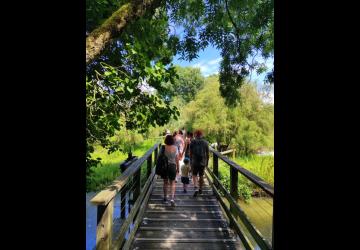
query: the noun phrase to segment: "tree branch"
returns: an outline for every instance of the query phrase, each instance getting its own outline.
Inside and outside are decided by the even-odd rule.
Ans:
[[[86,64],[88,64],[94,60],[104,49],[114,37],[120,35],[128,24],[132,21],[144,15],[147,9],[153,10],[160,6],[162,0],[132,0],[127,3],[123,5],[116,11],[101,25],[90,33],[86,38]]]

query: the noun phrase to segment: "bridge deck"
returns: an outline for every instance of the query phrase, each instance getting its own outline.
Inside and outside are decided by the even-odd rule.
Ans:
[[[162,179],[157,179],[156,184],[152,192],[143,218],[130,249],[136,250],[145,249],[190,249],[192,250],[205,249],[209,250],[214,249],[245,249],[238,237],[229,227],[227,222],[224,217],[219,203],[212,191],[206,179],[203,194],[193,197],[194,189],[191,181],[188,189],[188,193],[183,193],[182,183],[178,182],[176,185],[175,199],[176,207],[171,207],[169,203],[163,203]]]

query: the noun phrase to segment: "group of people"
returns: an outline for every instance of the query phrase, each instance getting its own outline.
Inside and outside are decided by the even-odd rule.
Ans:
[[[203,138],[203,134],[201,130],[197,130],[193,133],[191,132],[187,132],[183,129],[180,129],[172,134],[168,130],[166,133],[164,142],[165,144],[164,149],[164,153],[168,160],[168,167],[166,172],[161,177],[164,182],[163,188],[164,194],[164,202],[167,202],[168,189],[170,188],[170,200],[171,206],[175,206],[175,201],[174,201],[176,182],[178,181],[178,177],[182,177],[180,179],[183,184],[183,192],[187,194],[187,188],[190,182],[190,177],[192,179],[195,190],[193,196],[195,197],[202,192],[204,181],[203,177],[205,168],[208,164],[209,158],[209,143]]]

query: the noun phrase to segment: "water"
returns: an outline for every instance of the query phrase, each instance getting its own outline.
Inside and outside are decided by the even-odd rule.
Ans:
[[[90,200],[95,196],[96,192],[88,192],[90,193],[86,193],[86,250],[91,250],[95,248],[96,242],[96,223],[97,207],[91,204]]]
[[[248,217],[251,222],[270,243],[272,242],[272,229],[273,207],[273,199],[268,197],[252,197],[248,204],[241,200],[237,200],[241,208],[245,213]],[[255,241],[250,240],[255,244]]]

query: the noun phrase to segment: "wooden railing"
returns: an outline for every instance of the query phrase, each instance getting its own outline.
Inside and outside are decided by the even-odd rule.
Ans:
[[[206,169],[206,175],[214,191],[214,193],[217,197],[226,214],[230,221],[230,225],[237,233],[241,239],[246,249],[254,249],[250,241],[244,232],[244,228],[238,223],[237,218],[239,218],[247,230],[260,248],[268,250],[272,249],[272,243],[265,239],[257,228],[253,225],[248,217],[237,202],[239,196],[238,189],[238,173],[240,173],[253,183],[264,191],[269,197],[273,198],[274,192],[273,187],[257,176],[235,163],[219,152],[210,147],[210,151],[212,154],[212,171],[208,166]],[[219,177],[219,158],[229,166],[230,176],[230,190],[228,191],[222,184]],[[225,204],[224,197],[230,205],[230,208]]]
[[[104,190],[101,191],[90,201],[97,206],[97,218],[96,241],[96,250],[121,249],[129,249],[130,244],[139,225],[152,189],[155,177],[154,163],[159,151],[160,144],[156,144],[128,168],[122,174],[113,184]],[[115,196],[120,193],[121,197],[120,216],[123,219],[118,235],[112,235],[113,231],[113,220],[114,202]],[[146,181],[142,187],[141,174],[141,167],[145,161],[147,161],[146,176]],[[132,201],[133,205],[127,217],[125,211],[127,196],[132,196]],[[128,233],[127,237],[124,236]]]

